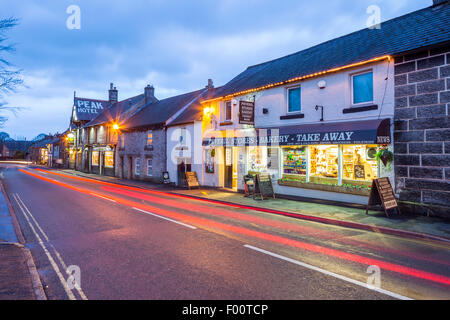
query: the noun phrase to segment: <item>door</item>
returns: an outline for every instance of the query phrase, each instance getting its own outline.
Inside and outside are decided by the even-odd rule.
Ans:
[[[130,157],[128,159],[128,179],[130,179],[131,180],[133,176],[133,159],[134,158]]]
[[[225,150],[225,159],[224,159],[225,166],[224,175],[225,173],[224,180],[224,187],[227,188],[233,188],[233,148],[231,147],[226,147]]]

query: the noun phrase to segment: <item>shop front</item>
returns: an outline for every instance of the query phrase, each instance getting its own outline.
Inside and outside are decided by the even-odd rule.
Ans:
[[[238,181],[243,180],[243,176],[247,174],[254,175],[258,173],[266,172],[271,174],[276,192],[280,194],[318,198],[348,202],[358,202],[362,203],[368,199],[361,198],[368,196],[373,179],[391,175],[389,166],[381,165],[379,159],[379,151],[383,149],[391,149],[391,138],[390,119],[372,120],[304,125],[267,129],[256,129],[255,136],[221,139],[208,139],[203,142],[204,146],[214,146],[234,150],[245,149],[245,156],[238,159],[232,159],[233,164],[244,165],[245,170],[236,170]],[[338,194],[348,195],[343,197]]]
[[[114,148],[110,146],[105,147],[96,147],[92,148],[91,155],[91,173],[102,175],[111,176],[115,176],[115,155]]]

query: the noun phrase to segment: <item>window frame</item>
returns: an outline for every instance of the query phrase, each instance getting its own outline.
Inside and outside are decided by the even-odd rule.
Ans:
[[[350,102],[351,106],[360,106],[373,104],[374,102],[375,95],[374,94],[374,74],[373,69],[367,69],[365,70],[350,74]],[[373,100],[364,102],[354,103],[354,77],[362,75],[372,73],[372,99]]]
[[[296,86],[286,87],[286,114],[290,115],[293,114],[300,114],[302,111],[302,86],[300,85],[294,85]],[[291,111],[289,110],[290,104],[289,93],[291,90],[295,90],[296,89],[300,89],[300,109],[297,111]]]
[[[141,160],[140,157],[136,157],[134,161],[135,162],[134,171],[135,176],[140,176],[141,174],[141,169],[140,171],[141,167],[140,169],[141,165],[141,162],[140,164]],[[136,170],[139,168],[139,171]]]
[[[153,130],[149,130],[147,131],[146,140],[146,145],[147,147],[151,147],[153,146]],[[150,133],[152,137],[151,140],[152,143],[150,145],[149,142],[149,137]]]
[[[146,161],[146,173],[148,177],[152,177],[153,175],[153,158],[147,158]],[[151,161],[151,173],[149,173],[149,161]]]
[[[225,100],[227,101],[224,101],[223,115],[222,113],[223,118],[222,118],[224,123],[232,123],[233,121],[233,107],[232,100]],[[229,103],[230,109],[230,119],[227,119],[227,107]]]

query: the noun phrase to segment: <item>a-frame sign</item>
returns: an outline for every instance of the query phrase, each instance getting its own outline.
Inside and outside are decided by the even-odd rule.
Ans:
[[[373,180],[371,192],[369,197],[369,201],[366,210],[366,214],[368,214],[368,211],[371,206],[381,205],[384,210],[388,218],[389,216],[389,211],[395,209],[400,213],[397,201],[394,194],[392,186],[388,177],[385,178],[382,178]]]

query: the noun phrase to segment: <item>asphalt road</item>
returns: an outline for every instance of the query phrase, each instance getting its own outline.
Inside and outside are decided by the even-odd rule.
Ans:
[[[450,299],[450,246],[434,242],[408,239],[294,219],[255,211],[172,196],[158,191],[148,191],[47,172],[30,167],[2,164],[0,169],[6,191],[20,224],[27,245],[31,250],[48,299],[243,299],[424,299]],[[71,285],[67,268],[74,274],[79,286]]]

